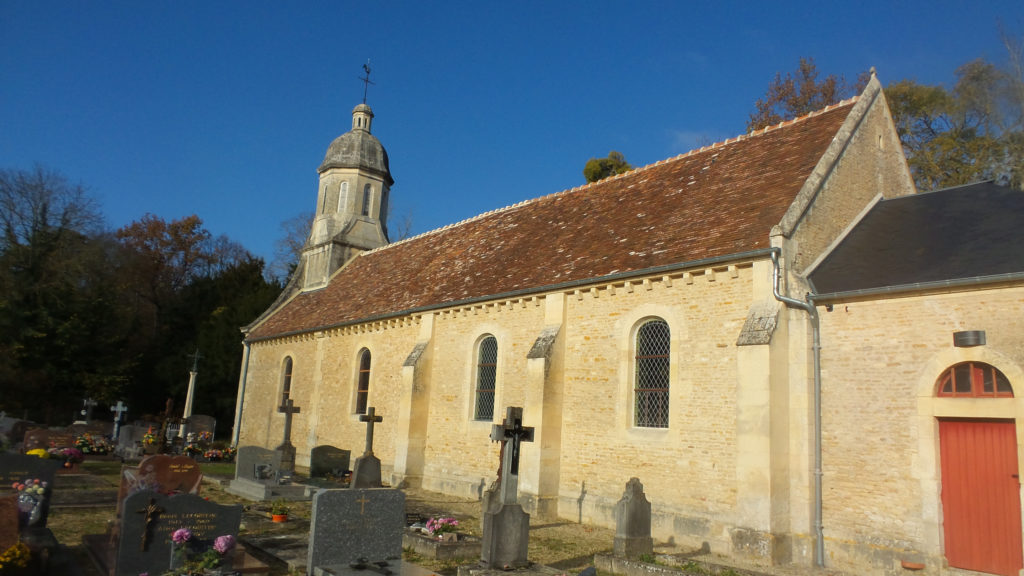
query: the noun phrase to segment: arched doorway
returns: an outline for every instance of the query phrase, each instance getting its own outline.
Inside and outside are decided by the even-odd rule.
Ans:
[[[944,540],[946,558],[951,567],[1010,576],[1016,576],[1024,565],[1022,557],[1020,489],[1018,473],[1016,426],[1014,420],[970,418],[940,418],[939,425]],[[946,369],[936,383],[936,397],[980,399],[989,398],[1013,398],[1013,390],[1007,378],[996,367],[980,362],[963,362]]]

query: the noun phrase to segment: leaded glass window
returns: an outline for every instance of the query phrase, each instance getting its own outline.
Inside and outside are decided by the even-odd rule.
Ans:
[[[635,426],[640,427],[667,428],[669,419],[670,332],[668,325],[664,320],[652,320],[644,323],[637,331],[636,343],[634,397],[634,418]]]
[[[487,336],[479,343],[477,359],[477,372],[474,415],[475,420],[492,420],[495,397],[496,381],[497,349],[497,340],[492,336]]]
[[[292,377],[293,362],[291,357],[289,356],[285,358],[282,371],[282,389],[281,404],[283,407],[290,396],[290,392]]]

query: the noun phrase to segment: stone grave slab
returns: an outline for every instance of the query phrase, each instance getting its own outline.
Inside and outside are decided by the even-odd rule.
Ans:
[[[332,490],[320,490],[313,498],[312,515],[307,560],[308,574],[319,568],[346,567],[363,559],[371,563],[384,561],[389,562],[401,560],[405,513],[405,494],[398,489],[336,489]]]
[[[16,496],[21,513],[23,526],[45,527],[48,515],[52,487],[57,471],[63,465],[59,460],[43,459],[31,455],[2,453],[0,457],[0,494],[12,494]],[[36,490],[16,489],[15,484],[28,486],[29,481],[38,481],[40,486],[46,485],[41,494]]]
[[[243,446],[238,448],[235,459],[236,465],[236,475],[227,488],[228,492],[248,499],[261,501],[279,498],[290,499],[308,499],[310,495],[305,487],[300,485],[280,485],[279,476],[281,469],[281,452],[274,450],[270,450],[256,446]]]
[[[315,446],[311,451],[310,462],[310,477],[326,477],[328,474],[339,478],[350,471],[351,451],[338,448],[330,445]]]
[[[185,528],[191,531],[193,541],[188,545],[190,553],[199,554],[212,547],[216,538],[227,535],[237,538],[243,507],[219,505],[192,494],[165,495],[150,491],[141,491],[130,495],[125,500],[115,567],[115,576],[137,576],[142,573],[161,574],[172,565],[172,535],[177,529]]]

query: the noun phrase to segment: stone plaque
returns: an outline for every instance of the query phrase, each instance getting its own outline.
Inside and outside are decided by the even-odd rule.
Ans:
[[[192,494],[183,494],[168,496],[150,491],[141,491],[130,495],[125,499],[116,562],[116,576],[137,576],[142,573],[162,574],[168,570],[172,562],[172,535],[177,529],[185,528],[192,532],[192,539],[189,545],[189,553],[199,554],[212,547],[216,538],[227,535],[237,538],[242,512],[241,505],[227,506],[214,503]]]
[[[281,466],[281,456],[279,452],[256,446],[243,446],[238,448],[236,455],[236,478],[267,484],[277,484],[279,471]]]
[[[344,450],[328,445],[321,445],[313,448],[311,452],[310,465],[310,477],[323,477],[329,474],[338,477],[340,477],[349,471],[351,452],[348,450]]]
[[[405,514],[405,494],[399,490],[387,489],[337,489],[333,490],[321,490],[313,497],[312,514],[307,561],[310,572],[317,567],[341,564],[346,565],[364,559],[370,563],[401,559]]]

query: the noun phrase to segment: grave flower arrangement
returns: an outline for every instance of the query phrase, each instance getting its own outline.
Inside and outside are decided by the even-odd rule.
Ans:
[[[76,448],[66,447],[68,448],[50,448],[49,450],[51,457],[60,458],[64,459],[64,468],[71,468],[74,464],[81,463],[84,459],[84,455],[82,451]]]
[[[28,565],[30,557],[30,551],[27,545],[22,542],[18,542],[0,554],[0,575],[11,569],[17,569],[24,568]]]
[[[439,537],[445,533],[454,533],[458,526],[458,521],[452,517],[431,517],[426,524],[426,529],[430,535]]]
[[[42,459],[46,459],[50,457],[50,453],[46,449],[40,448],[35,448],[37,449],[30,450],[25,453],[28,455],[35,456]]]
[[[218,449],[210,449],[205,451],[204,456],[207,460],[212,461],[220,461],[223,457],[223,452]]]
[[[17,492],[17,502],[19,513],[19,520],[22,526],[33,526],[40,520],[47,494],[48,483],[35,478],[13,483],[11,487]]]
[[[147,430],[143,437],[143,443],[147,445],[151,445],[155,444],[156,440],[156,436],[151,425]]]
[[[172,553],[170,570],[169,574],[200,574],[205,571],[221,567],[226,557],[236,547],[236,538],[231,535],[223,535],[214,539],[212,543],[196,538],[192,531],[186,528],[180,528],[172,533]]]
[[[86,454],[107,454],[110,450],[110,446],[105,437],[99,436],[94,436],[89,433],[85,433],[75,439],[75,447]]]

